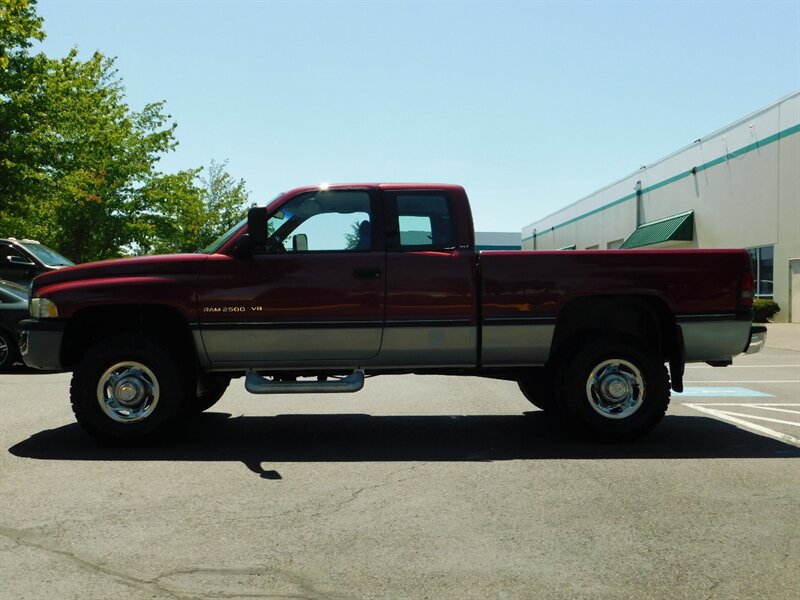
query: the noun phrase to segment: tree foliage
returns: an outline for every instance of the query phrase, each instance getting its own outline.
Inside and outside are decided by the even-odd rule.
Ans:
[[[248,197],[243,180],[235,180],[225,171],[226,163],[212,162],[204,174],[204,169],[189,170],[152,178],[142,190],[146,205],[159,207],[158,212],[149,213],[143,221],[146,232],[139,240],[139,244],[148,251],[159,253],[192,252],[209,244],[220,234],[241,220]]]
[[[41,53],[32,55],[33,41],[43,39],[42,20],[36,16],[34,1],[2,0],[0,15],[0,236],[35,237],[78,262],[116,256],[126,253],[194,250],[241,212],[247,197],[243,181],[233,181],[225,171],[226,163],[212,163],[204,179],[200,168],[167,175],[156,170],[158,159],[176,148],[175,124],[165,112],[165,102],[153,102],[136,112],[126,104],[123,84],[112,59],[98,52],[83,62],[75,49],[62,58],[50,58]]]

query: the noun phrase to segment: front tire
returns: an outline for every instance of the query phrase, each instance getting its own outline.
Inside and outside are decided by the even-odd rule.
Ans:
[[[185,415],[188,416],[200,414],[213,406],[222,398],[230,383],[230,377],[208,377],[204,382],[203,388],[201,393],[196,393],[193,397],[188,399],[185,410]]]
[[[561,411],[568,423],[595,438],[612,441],[627,441],[643,436],[654,428],[663,418],[670,400],[669,377],[665,366],[656,352],[643,346],[636,338],[622,337],[593,337],[566,358],[558,372],[556,393]]]
[[[186,395],[186,379],[180,366],[169,352],[155,339],[143,336],[123,335],[106,339],[91,347],[74,371],[70,390],[72,407],[77,420],[92,435],[104,441],[122,443],[140,442],[149,439],[175,419]]]

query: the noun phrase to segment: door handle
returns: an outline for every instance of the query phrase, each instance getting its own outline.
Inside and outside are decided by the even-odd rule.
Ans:
[[[382,274],[381,270],[377,268],[356,268],[353,274],[356,279],[365,280],[376,280],[380,278]]]

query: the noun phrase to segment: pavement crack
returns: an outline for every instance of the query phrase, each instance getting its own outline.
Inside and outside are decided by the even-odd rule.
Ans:
[[[313,517],[322,516],[328,516],[338,512],[356,500],[362,494],[366,492],[402,483],[411,480],[415,476],[410,476],[402,478],[387,481],[369,486],[362,487],[352,492],[348,498],[339,502],[327,510],[323,510],[312,514]],[[390,477],[403,472],[414,471],[418,465],[411,465],[413,466],[398,469],[389,474]]]
[[[144,579],[138,578],[130,574],[96,563],[87,557],[83,557],[74,552],[57,547],[50,543],[46,539],[30,530],[18,529],[0,525],[0,535],[19,545],[28,547],[43,551],[49,554],[59,556],[87,570],[99,575],[112,578],[122,584],[142,591],[159,594],[180,600],[186,598],[197,597],[174,592]]]
[[[0,524],[0,536],[5,537],[16,545],[35,549],[67,560],[81,568],[103,577],[110,578],[123,585],[151,594],[155,597],[170,598],[177,600],[202,600],[248,598],[300,600],[333,600],[332,596],[316,591],[312,583],[300,575],[286,572],[276,568],[205,569],[201,568],[181,569],[161,574],[152,579],[141,578],[126,572],[106,566],[78,553],[58,547],[39,534],[29,529],[17,529]],[[192,577],[205,575],[220,576],[234,575],[271,576],[287,582],[298,589],[298,593],[240,592],[201,592],[185,590],[162,581],[170,577],[178,577],[183,575]]]

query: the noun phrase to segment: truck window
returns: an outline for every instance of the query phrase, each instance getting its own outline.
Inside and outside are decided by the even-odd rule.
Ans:
[[[343,190],[313,192],[296,197],[286,204],[268,219],[269,246],[273,251],[288,252],[325,251],[354,251],[371,249],[371,213],[370,194],[365,191]]]
[[[454,247],[454,236],[449,203],[445,193],[425,192],[398,192],[395,196],[395,202],[392,208],[396,208],[399,235],[392,242],[390,247],[394,249],[409,250],[450,249]]]

